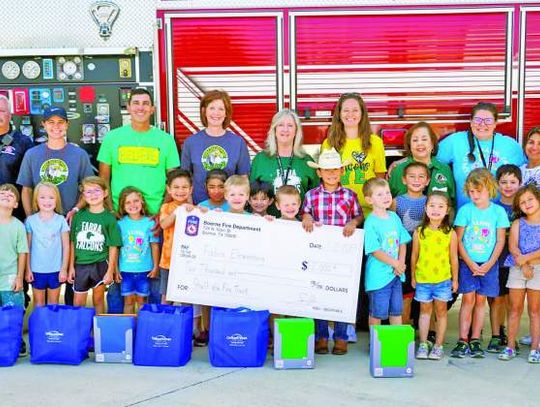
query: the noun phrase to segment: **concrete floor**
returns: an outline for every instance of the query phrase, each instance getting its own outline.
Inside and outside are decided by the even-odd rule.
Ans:
[[[184,368],[159,368],[114,364],[98,364],[89,359],[79,366],[47,365],[31,365],[28,357],[20,359],[14,367],[0,369],[0,405],[5,407],[26,406],[161,406],[299,406],[344,406],[375,405],[379,407],[402,405],[419,407],[424,406],[538,406],[540,402],[540,366],[526,363],[529,347],[522,347],[522,354],[510,362],[497,361],[496,355],[488,354],[485,359],[453,359],[446,357],[441,361],[416,361],[415,366],[415,377],[407,379],[373,379],[369,373],[369,357],[367,347],[367,333],[361,331],[358,343],[351,345],[349,353],[344,356],[317,356],[315,369],[274,371],[270,355],[263,368],[242,369],[214,368],[208,363],[207,348],[195,348],[192,359]],[[456,339],[457,305],[451,311],[446,353],[450,351]],[[523,318],[522,333],[527,330],[528,319]]]

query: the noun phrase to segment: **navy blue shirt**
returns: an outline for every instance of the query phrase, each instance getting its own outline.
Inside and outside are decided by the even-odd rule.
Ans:
[[[11,130],[11,131],[0,136],[0,185],[6,183],[16,184],[17,178],[23,157],[26,151],[33,146],[33,141],[28,137],[23,135],[17,130]]]

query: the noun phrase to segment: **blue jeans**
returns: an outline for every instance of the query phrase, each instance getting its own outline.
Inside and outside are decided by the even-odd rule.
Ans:
[[[116,283],[112,283],[108,288],[106,297],[107,305],[107,312],[110,314],[122,314],[124,311],[124,300],[121,294],[121,289],[120,284]]]
[[[329,339],[328,322],[330,321],[322,320],[317,320],[316,318],[315,322],[316,340],[321,339]],[[344,322],[334,322],[334,340],[343,340],[348,341],[347,326],[348,324]]]

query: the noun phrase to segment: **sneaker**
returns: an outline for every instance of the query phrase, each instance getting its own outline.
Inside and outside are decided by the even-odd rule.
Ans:
[[[196,347],[206,347],[208,344],[209,338],[208,331],[201,331],[194,339],[194,344],[192,344]]]
[[[492,353],[499,353],[501,352],[502,342],[501,337],[499,337],[493,336],[490,341],[486,350],[487,352]]]
[[[465,341],[459,340],[456,345],[454,349],[451,352],[451,356],[455,358],[463,358],[467,356],[470,352],[469,344]]]
[[[470,341],[470,356],[473,358],[483,358],[485,357],[485,353],[481,345],[482,345],[480,340],[479,339],[475,339]]]
[[[443,346],[441,346],[435,345],[430,353],[428,358],[431,360],[439,360],[443,358],[444,357],[444,353]]]
[[[422,360],[428,359],[428,356],[430,351],[430,347],[428,342],[421,342],[418,347],[418,349],[416,355],[416,359],[424,359]]]
[[[23,357],[28,355],[27,345],[26,344],[24,340],[25,339],[22,339],[19,353],[19,357]]]
[[[536,364],[540,363],[540,350],[531,350],[528,357],[528,363]]]
[[[504,325],[501,325],[500,328],[500,334],[499,336],[501,340],[501,347],[506,347],[508,344],[508,338],[506,334],[506,329]]]
[[[516,353],[514,349],[507,347],[505,347],[503,351],[501,351],[498,357],[499,360],[506,361],[510,360],[516,357]]]
[[[519,341],[520,344],[530,346],[532,342],[532,339],[530,335],[527,335],[520,338]]]
[[[357,341],[357,336],[355,328],[355,325],[351,324],[348,324],[347,329],[348,343],[356,343]]]

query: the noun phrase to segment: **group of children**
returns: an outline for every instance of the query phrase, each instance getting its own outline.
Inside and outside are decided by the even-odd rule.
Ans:
[[[459,316],[459,340],[451,355],[455,357],[484,357],[481,341],[486,298],[490,298],[492,307],[497,309],[489,351],[500,352],[499,359],[508,360],[517,355],[516,338],[525,297],[528,301],[532,342],[528,362],[539,363],[540,308],[540,191],[532,184],[521,187],[521,171],[510,164],[499,168],[496,179],[485,169],[474,169],[467,178],[465,190],[471,201],[461,207],[453,222],[453,204],[444,192],[435,191],[424,197],[424,192],[430,180],[430,171],[424,163],[412,162],[405,168],[403,180],[408,192],[393,199],[387,181],[381,178],[372,178],[363,185],[363,194],[372,211],[365,220],[356,194],[340,184],[345,165],[336,149],[322,151],[317,162],[309,162],[321,179],[320,186],[307,192],[302,204],[298,189],[284,185],[274,193],[273,186],[258,181],[250,185],[246,176],[228,176],[223,170],[212,170],[207,175],[206,184],[209,200],[199,203],[198,208],[265,216],[270,205],[275,204],[283,220],[301,221],[301,225],[308,233],[321,224],[343,227],[343,236],[350,236],[363,224],[365,235],[365,287],[369,300],[369,324],[376,325],[387,319],[393,324],[400,324],[410,316],[406,305],[412,296],[420,303],[418,359],[441,360],[447,324],[447,306],[455,293],[463,294]],[[58,303],[61,282],[73,282],[75,305],[85,306],[90,289],[97,314],[104,312],[104,292],[107,284],[121,281],[121,292],[125,299],[125,313],[131,313],[145,302],[150,292],[150,279],[159,277],[162,302],[166,303],[166,294],[177,208],[182,205],[191,211],[192,178],[189,172],[175,168],[167,174],[167,198],[161,207],[158,218],[163,241],[160,246],[155,219],[149,216],[143,194],[137,188],[127,187],[120,193],[118,214],[113,213],[108,184],[101,178],[93,176],[84,179],[80,187],[83,208],[75,214],[69,227],[62,213],[60,195],[55,185],[44,181],[35,187],[33,197],[33,215],[27,218],[25,227],[11,215],[19,200],[18,190],[10,184],[0,185],[0,245],[7,249],[1,251],[0,261],[10,266],[3,267],[0,276],[0,296],[3,304],[23,305],[22,287],[23,278],[32,283],[35,306]],[[347,354],[347,324],[335,321],[332,354]],[[329,329],[328,321],[317,320],[315,353],[328,354]],[[505,307],[505,287],[509,288],[508,340],[503,342],[500,327],[505,319],[499,315]],[[208,339],[208,322],[204,310],[195,344],[204,345]],[[429,326],[434,323],[436,334],[434,342],[428,340]],[[506,249],[506,232],[510,225],[509,216],[513,220]],[[407,281],[411,288],[403,292],[403,283]],[[498,191],[500,195],[498,204],[492,202]]]

